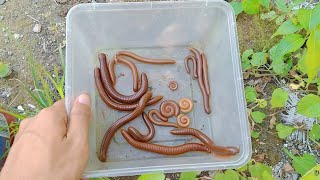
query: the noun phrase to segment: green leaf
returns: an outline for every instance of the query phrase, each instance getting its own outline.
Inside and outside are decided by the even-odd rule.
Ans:
[[[231,2],[230,4],[233,8],[235,12],[235,15],[237,15],[241,13],[243,11],[242,4],[241,2]]]
[[[1,62],[0,63],[0,78],[3,78],[9,76],[11,74],[11,70],[9,66],[9,64],[5,64]]]
[[[267,101],[264,99],[258,99],[256,100],[259,107],[259,108],[263,108],[267,107]]]
[[[285,20],[286,16],[284,13],[283,15],[279,16],[276,20],[276,24],[279,25]]]
[[[307,50],[306,47],[303,51],[301,58],[298,60],[298,69],[304,73],[307,74],[307,69],[305,61],[306,57]]]
[[[309,137],[313,139],[314,140],[319,140],[320,138],[320,125],[318,124],[313,124],[313,126],[309,133]]]
[[[250,14],[257,14],[259,11],[260,7],[259,0],[243,0],[242,2],[242,6],[245,13]]]
[[[262,123],[264,119],[266,116],[266,114],[262,112],[258,111],[255,111],[251,113],[252,119],[257,123]]]
[[[163,180],[165,179],[165,175],[162,173],[158,173],[156,174],[144,174],[139,177],[138,180],[152,180],[150,179],[155,180]]]
[[[251,65],[249,60],[245,60],[247,61],[242,61],[241,64],[243,71],[245,71],[251,68]]]
[[[250,56],[254,53],[253,50],[254,49],[249,49],[245,51],[244,51],[241,58],[243,62],[248,61]]]
[[[298,20],[299,22],[302,26],[304,28],[307,30],[311,30],[310,31],[317,27],[320,23],[320,4],[318,4],[318,5],[313,8],[315,9],[300,9],[298,12]]]
[[[191,172],[182,172],[180,176],[180,180],[196,180],[199,179],[195,177],[199,174],[199,172],[193,171]]]
[[[276,0],[275,3],[278,8],[282,11],[285,12],[289,12],[290,11],[286,5],[286,4],[285,0]]]
[[[320,164],[318,164],[305,174],[301,179],[302,180],[319,180],[320,178]]]
[[[308,83],[310,83],[317,75],[320,69],[320,50],[319,52],[320,46],[320,26],[311,32],[311,33],[309,38],[307,42],[307,50],[305,58],[305,66],[307,70],[308,78]],[[319,18],[320,20],[320,15]]]
[[[264,13],[260,15],[260,17],[262,20],[266,20],[266,19],[270,21],[271,21],[278,17],[278,15],[274,12],[276,11],[269,11],[271,12]]]
[[[256,88],[250,87],[252,86],[248,86],[246,87],[245,88],[245,94],[247,102],[255,102],[257,98],[257,93],[255,89]]]
[[[280,123],[280,125],[279,123],[276,127],[277,132],[278,130],[278,136],[282,139],[284,139],[293,133],[296,129],[294,127],[285,125]]]
[[[267,54],[263,52],[257,52],[259,53],[254,53],[252,57],[251,64],[252,66],[259,67],[262,65],[266,64],[267,60]]]
[[[274,90],[272,94],[271,105],[273,108],[284,107],[285,105],[285,104],[289,98],[289,96],[287,95],[289,95],[287,91],[286,91],[281,88],[278,88]]]
[[[237,172],[233,170],[229,169],[230,170],[227,170],[223,173],[221,173],[219,172],[214,175],[214,179],[217,180],[239,180],[239,176]]]
[[[297,111],[298,113],[308,117],[311,118],[320,117],[320,97],[316,95],[312,94],[309,94],[305,96],[298,102],[297,109]]]
[[[315,166],[316,166],[317,162],[315,157],[310,154],[303,154],[303,156],[302,157],[298,156],[295,156],[290,152],[286,149],[284,149],[285,153],[293,160],[293,166],[296,172],[297,172],[302,176],[304,175]]]
[[[259,132],[253,131],[251,133],[251,137],[256,139],[259,138],[260,134]]]
[[[268,166],[257,162],[257,163],[252,166],[249,167],[249,172],[250,172],[252,177],[254,178],[258,178],[260,180],[260,179],[262,180],[272,180],[274,179],[271,174],[272,174],[272,169]],[[266,176],[269,179],[265,179]],[[268,176],[269,174],[270,176]],[[271,176],[271,179],[270,178]]]
[[[260,4],[268,9],[270,8],[270,4],[271,0],[259,0],[259,2]]]
[[[286,21],[282,24],[280,26],[277,30],[273,35],[272,38],[278,35],[285,35],[294,33],[302,28],[300,24],[295,24],[297,25],[293,24],[293,23],[291,19],[290,19]]]

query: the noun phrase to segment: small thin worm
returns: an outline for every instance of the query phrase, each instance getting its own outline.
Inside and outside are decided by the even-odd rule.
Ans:
[[[171,134],[178,135],[191,135],[197,138],[198,139],[208,147],[212,152],[222,156],[232,156],[237,154],[241,151],[238,148],[234,147],[227,147],[217,146],[210,138],[200,131],[196,129],[190,128],[185,128],[181,129],[175,129],[170,131]]]
[[[120,63],[125,65],[129,67],[131,71],[133,80],[133,91],[136,92],[139,90],[138,85],[139,85],[139,81],[138,72],[136,65],[131,61],[123,57],[118,57],[114,56],[114,58],[109,64],[109,70],[111,78],[111,81],[113,76],[113,78],[115,77],[114,75],[115,69],[114,71],[115,65],[114,67],[115,63]],[[115,83],[115,79],[114,78],[113,83]],[[111,68],[113,69],[110,69]]]
[[[155,131],[154,127],[151,121],[148,117],[146,113],[144,111],[142,114],[142,117],[147,127],[149,132],[145,135],[141,134],[137,129],[131,126],[128,129],[128,131],[132,137],[133,136],[136,140],[143,142],[147,142],[149,141],[154,137]]]
[[[171,100],[166,100],[162,102],[160,106],[160,111],[161,115],[167,118],[169,118],[173,116],[178,116],[180,112],[180,108],[178,104],[175,101]]]
[[[188,113],[192,111],[194,105],[193,100],[192,100],[188,98],[183,98],[179,100],[179,102],[180,110],[184,113]]]
[[[105,54],[101,53],[98,56],[99,61],[100,63],[101,75],[103,84],[105,88],[104,89],[106,90],[110,97],[122,103],[133,103],[139,101],[139,100],[145,93],[148,89],[148,80],[146,74],[144,73],[141,74],[141,87],[137,93],[128,96],[120,94],[119,92],[115,90],[112,84],[108,68],[107,63],[107,59]]]
[[[123,55],[121,56],[126,56],[134,59],[141,62],[151,64],[175,64],[176,62],[175,60],[169,59],[160,59],[146,58],[133,53],[128,51],[119,51],[118,53],[117,51],[116,57],[120,56]]]
[[[138,107],[138,103],[130,104],[121,104],[117,102],[110,98],[104,89],[103,85],[102,84],[100,69],[99,68],[95,68],[94,73],[96,87],[99,94],[99,95],[105,104],[111,108],[114,109],[122,111],[131,111],[137,108]],[[156,96],[154,97],[148,101],[147,105],[149,106],[154,104],[160,101],[163,97],[164,96]]]
[[[180,127],[176,124],[171,122],[167,122],[168,120],[168,119],[162,116],[160,112],[154,109],[152,109],[148,112],[148,116],[151,122],[156,125],[161,126],[173,127],[177,128]],[[159,121],[153,116],[155,115],[162,121]]]
[[[203,63],[203,80],[206,92],[209,97],[210,94],[210,87],[208,77],[208,67],[206,55],[203,52],[201,55]]]
[[[183,114],[179,114],[181,115],[178,115],[177,119],[177,123],[180,127],[185,128],[189,127],[191,123],[191,121],[189,117],[189,116]]]
[[[109,61],[108,66],[110,77],[110,78],[112,82],[112,84],[115,84],[116,80],[115,73],[115,66],[116,62],[115,59],[113,59]]]
[[[194,79],[198,78],[197,66],[196,57],[193,55],[187,55],[189,56],[185,57],[184,61],[186,70],[188,74],[190,74],[190,70],[188,62],[191,60],[193,64],[193,77]]]
[[[147,105],[148,100],[152,97],[152,95],[151,91],[147,91],[141,98],[139,102],[138,106],[135,110],[128,114],[122,117],[113,123],[112,124],[108,129],[105,134],[102,141],[100,148],[99,156],[99,160],[102,162],[106,162],[107,158],[107,151],[111,141],[115,134],[117,130],[127,123],[133,120],[142,114],[142,113]]]
[[[202,144],[196,143],[188,143],[176,146],[167,146],[155,144],[152,144],[144,142],[140,142],[134,139],[127,131],[123,130],[121,130],[121,132],[123,136],[130,145],[138,149],[142,150],[156,153],[164,155],[177,155],[193,151],[200,151],[204,152],[211,153],[211,152],[207,147]]]
[[[176,81],[170,81],[168,85],[169,89],[173,91],[174,91],[178,89],[178,85]]]

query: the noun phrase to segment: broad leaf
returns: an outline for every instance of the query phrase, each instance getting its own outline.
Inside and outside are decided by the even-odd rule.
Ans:
[[[245,88],[245,94],[247,102],[255,102],[257,98],[257,93],[255,89],[256,88],[250,87],[252,86],[248,86],[246,87]]]
[[[297,112],[301,114],[310,118],[320,117],[320,97],[316,95],[312,94],[309,94],[305,96],[298,102],[297,108]]]
[[[279,123],[276,127],[277,132],[278,130],[278,136],[282,139],[284,139],[293,133],[296,129],[294,127],[285,125],[280,123],[280,125]]]
[[[259,132],[253,131],[251,133],[251,137],[256,139],[259,138],[260,134]]]
[[[258,111],[255,111],[251,113],[252,119],[257,123],[262,123],[264,119],[266,116],[266,114],[262,112]]]
[[[8,64],[3,64],[5,63],[0,62],[0,78],[3,78],[9,76],[11,74],[11,70]]]
[[[271,0],[259,0],[259,2],[260,4],[268,9],[270,8],[270,4]]]
[[[303,156],[302,157],[298,156],[295,156],[290,152],[286,149],[284,149],[285,153],[293,160],[293,166],[296,172],[297,172],[302,176],[304,175],[315,166],[316,166],[317,162],[315,157],[310,154],[303,154]]]
[[[318,164],[305,174],[301,179],[302,180],[316,180],[314,179],[319,180],[320,178],[320,164]]]
[[[272,170],[269,166],[259,163],[258,163],[254,164],[255,165],[249,167],[249,172],[250,172],[252,177],[255,178],[257,178],[263,180],[272,180],[274,179],[271,174],[272,174]],[[267,177],[267,179],[264,178]]]
[[[307,42],[307,50],[304,63],[307,70],[308,78],[308,82],[310,83],[317,75],[320,69],[320,30],[320,26],[311,32],[311,33],[309,38]],[[320,20],[320,15],[319,18]]]
[[[301,58],[298,60],[298,69],[304,73],[307,74],[307,69],[305,61],[306,57],[307,50],[306,47],[303,51]]]
[[[264,99],[258,99],[256,100],[259,107],[259,108],[263,108],[267,107],[267,101]]]
[[[313,139],[314,140],[319,140],[320,138],[320,125],[318,124],[313,124],[313,126],[309,133],[309,137]]]
[[[243,11],[242,4],[241,2],[231,2],[230,4],[233,8],[235,12],[235,15],[237,15],[241,13]]]
[[[260,15],[260,18],[263,20],[267,19],[267,20],[271,21],[278,17],[278,15],[274,12],[276,11],[269,11],[271,12],[264,13]]]
[[[257,14],[259,11],[260,7],[259,0],[243,0],[242,2],[242,6],[245,13],[250,14]]]
[[[259,53],[254,53],[252,57],[251,64],[252,66],[259,67],[262,65],[266,64],[267,58],[267,54],[263,52],[257,52]]]
[[[276,0],[275,2],[277,6],[281,11],[285,12],[289,12],[290,11],[286,5],[286,4],[285,0]]]
[[[242,61],[241,64],[243,71],[245,71],[251,68],[251,65],[249,60],[245,60],[247,61]]]
[[[138,180],[152,180],[150,179],[155,180],[163,180],[165,179],[165,175],[162,173],[158,173],[156,174],[144,174],[139,177]]]
[[[227,170],[223,173],[221,173],[219,172],[214,175],[214,179],[217,180],[239,180],[239,176],[237,172],[233,170],[229,169],[230,170]]]
[[[272,94],[271,105],[273,108],[284,107],[289,97],[288,94],[289,93],[281,88],[278,88],[274,90]]]
[[[253,50],[254,49],[249,49],[247,50],[242,53],[242,57],[241,58],[243,62],[248,61],[250,56],[254,53]]]
[[[304,28],[307,30],[312,30],[317,27],[320,23],[320,4],[319,4],[313,9],[300,9],[298,13],[298,20],[299,22],[302,26]]]
[[[182,172],[180,176],[180,180],[196,180],[199,179],[195,177],[199,174],[199,172],[193,171],[190,172]]]
[[[272,38],[278,35],[285,35],[294,33],[302,28],[300,24],[295,25],[294,23],[293,25],[292,19],[291,21],[290,19],[286,21],[282,24],[280,26],[277,30],[273,35]]]

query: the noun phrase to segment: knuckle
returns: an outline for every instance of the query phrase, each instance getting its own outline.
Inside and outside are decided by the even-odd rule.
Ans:
[[[74,107],[71,112],[70,115],[73,116],[80,117],[78,116],[83,117],[91,117],[91,112],[90,108],[89,108],[85,106],[76,106],[78,107]]]

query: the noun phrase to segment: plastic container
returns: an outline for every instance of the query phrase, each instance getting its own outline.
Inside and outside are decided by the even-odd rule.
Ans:
[[[85,172],[84,177],[115,176],[131,175],[156,172],[176,172],[196,170],[211,170],[241,167],[251,158],[251,144],[247,119],[242,76],[235,22],[234,13],[230,5],[223,1],[182,1],[180,2],[149,2],[102,4],[84,4],[73,7],[67,17],[66,91],[67,109],[70,110],[73,100],[81,93],[86,92],[90,94],[93,104],[92,108],[93,118],[90,129],[90,160]],[[97,155],[103,135],[111,123],[125,114],[106,107],[100,99],[94,84],[93,71],[98,65],[97,54],[101,52],[107,53],[111,57],[119,50],[129,50],[145,57],[160,58],[172,58],[177,61],[177,65],[149,65],[136,62],[139,72],[145,72],[149,79],[149,84],[154,95],[165,95],[165,99],[171,99],[178,100],[183,97],[188,97],[195,100],[195,107],[190,116],[192,120],[191,127],[199,129],[213,139],[216,144],[224,146],[238,146],[241,151],[238,155],[227,159],[220,159],[206,153],[189,153],[178,156],[165,156],[139,150],[130,146],[118,132],[110,146],[108,154],[108,162],[102,163],[98,160]],[[209,76],[211,92],[211,106],[212,112],[209,116],[203,111],[202,97],[196,80],[186,73],[184,66],[184,57],[189,54],[188,47],[195,47],[205,52],[208,60]],[[155,126],[156,134],[152,142],[167,145],[176,145],[195,140],[191,137],[179,136],[174,136],[169,133],[170,128]],[[116,66],[117,79],[116,88],[124,94],[131,94],[132,80],[130,70],[124,66]],[[147,132],[141,116],[124,127],[134,126],[143,132]],[[169,80],[177,80],[179,86],[178,90],[173,92],[167,87]],[[169,121],[176,121],[172,117]]]

